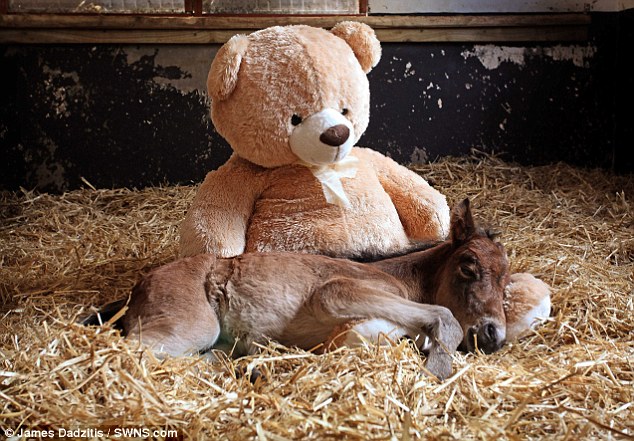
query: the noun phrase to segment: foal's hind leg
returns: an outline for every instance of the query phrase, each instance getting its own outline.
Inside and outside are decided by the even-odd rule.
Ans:
[[[461,326],[448,309],[437,305],[420,304],[378,288],[376,283],[344,278],[338,278],[327,282],[312,295],[310,302],[314,314],[323,322],[332,321],[336,323],[345,320],[381,318],[406,329],[419,331],[429,336],[432,341],[426,366],[429,371],[441,379],[448,377],[451,373],[451,357],[449,353],[455,351],[463,337]]]
[[[200,313],[196,315],[189,315],[186,320],[174,320],[180,318],[173,315],[168,318],[146,316],[138,316],[139,323],[131,327],[127,335],[131,338],[140,340],[143,345],[148,347],[160,356],[164,354],[172,356],[191,355],[210,349],[217,339],[220,332],[220,327],[214,315],[209,315],[205,313]]]
[[[128,310],[122,320],[124,331],[132,338],[140,339],[142,343],[160,354],[166,354],[174,356],[194,354],[211,348],[218,339],[220,332],[220,324],[216,313],[208,301],[205,285],[207,273],[214,259],[203,255],[177,261],[154,270],[141,280],[133,290]]]

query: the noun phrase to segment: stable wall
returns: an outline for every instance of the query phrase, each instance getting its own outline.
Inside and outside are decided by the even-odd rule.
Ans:
[[[625,67],[634,42],[632,10],[593,14],[587,42],[501,43],[384,43],[381,63],[369,74],[372,101],[370,126],[358,144],[371,147],[404,163],[429,161],[443,155],[466,155],[473,149],[502,153],[506,159],[535,164],[563,161],[582,166],[597,166],[628,173],[633,171],[631,118],[632,76]],[[138,187],[168,183],[196,183],[230,156],[231,150],[215,132],[209,120],[205,83],[209,64],[220,45],[111,45],[27,45],[7,44],[0,47],[3,85],[1,92],[0,137],[4,159],[0,188],[14,190],[20,187],[57,192],[84,186],[83,179],[96,187]]]

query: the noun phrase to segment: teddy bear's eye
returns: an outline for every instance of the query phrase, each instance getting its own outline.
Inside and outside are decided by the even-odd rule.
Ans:
[[[343,108],[341,112],[341,114],[345,116],[346,115],[350,112],[349,111],[347,108]]]
[[[302,121],[302,118],[298,115],[294,114],[291,119],[291,124],[295,126],[299,125]]]

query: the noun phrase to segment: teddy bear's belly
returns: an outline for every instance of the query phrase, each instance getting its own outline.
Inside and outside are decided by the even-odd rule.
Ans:
[[[400,251],[406,247],[408,240],[397,213],[388,195],[380,188],[373,190],[372,197],[367,197],[367,189],[361,191],[348,185],[344,185],[352,206],[346,209],[327,203],[320,192],[307,192],[312,195],[302,199],[278,198],[266,194],[258,200],[247,233],[246,251],[254,252],[279,251],[305,252],[345,257],[377,256]]]

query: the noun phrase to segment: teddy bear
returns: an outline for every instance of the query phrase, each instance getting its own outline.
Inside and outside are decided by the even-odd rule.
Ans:
[[[217,132],[227,140],[234,153],[225,164],[208,174],[198,190],[180,228],[180,252],[182,256],[211,253],[221,257],[231,257],[247,252],[285,251],[311,253],[347,258],[369,258],[404,252],[413,242],[443,240],[449,232],[449,209],[445,196],[428,184],[424,178],[381,153],[355,145],[369,124],[370,95],[367,75],[380,60],[381,46],[372,29],[360,22],[341,22],[330,30],[302,25],[269,27],[246,35],[236,35],[220,48],[211,65],[207,81],[207,87],[211,102],[211,118]]]
[[[235,153],[224,165],[206,176],[181,227],[181,256],[209,252],[224,257],[231,257],[247,251],[298,251],[354,258],[396,252],[405,248],[411,240],[437,240],[448,234],[449,210],[445,197],[420,176],[378,152],[354,146],[368,126],[370,105],[367,73],[379,62],[381,47],[371,28],[362,23],[342,22],[329,31],[309,26],[270,27],[245,36],[234,36],[219,50],[210,68],[207,85],[211,101],[211,118],[216,129],[228,142]]]

